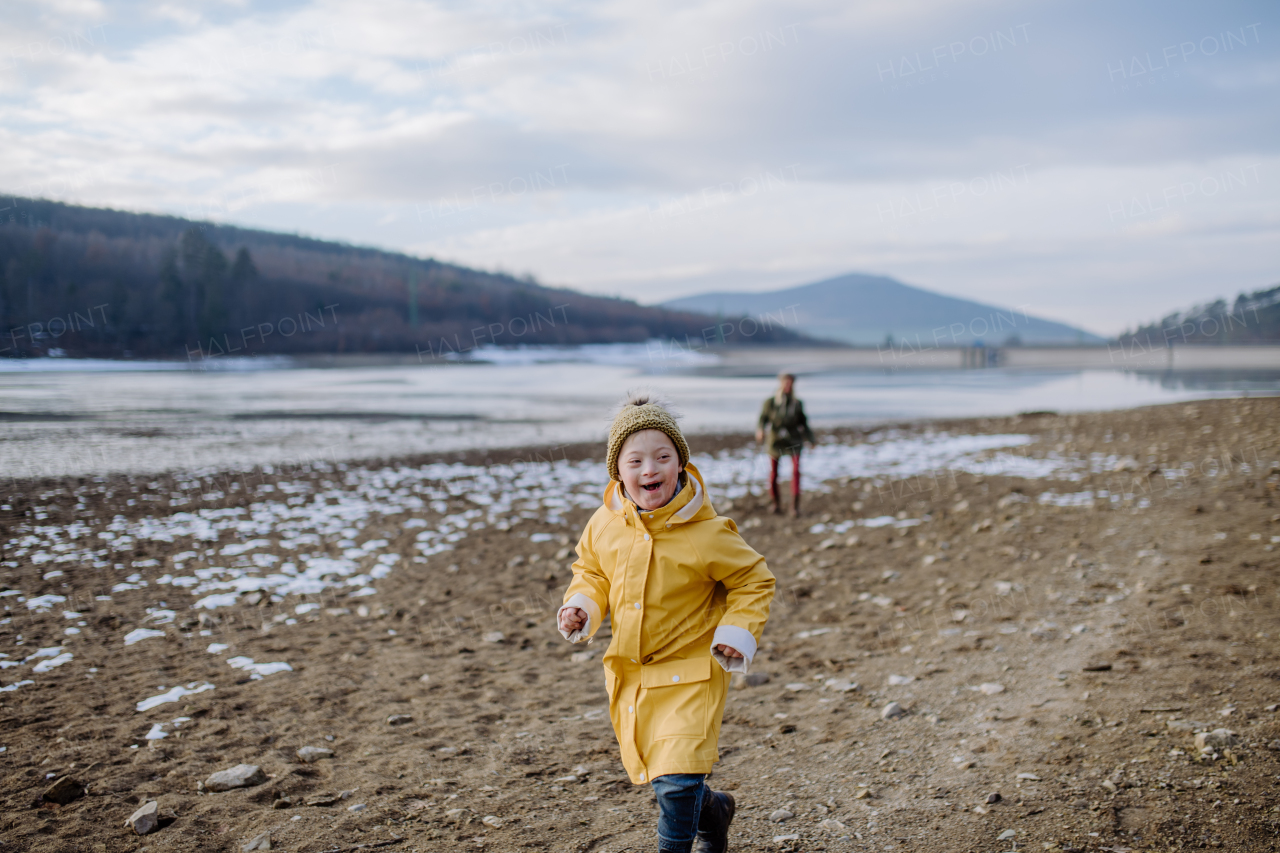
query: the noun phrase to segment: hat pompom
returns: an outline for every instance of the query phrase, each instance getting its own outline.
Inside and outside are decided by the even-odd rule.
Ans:
[[[680,419],[682,415],[668,398],[650,388],[644,387],[628,390],[623,400],[615,406],[610,415],[610,421],[614,420],[625,411],[632,407],[655,406],[664,410],[674,419]]]

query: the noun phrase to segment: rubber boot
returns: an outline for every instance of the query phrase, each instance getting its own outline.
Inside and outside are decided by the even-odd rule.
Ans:
[[[791,516],[797,519],[800,515],[800,494],[793,494],[792,497]]]
[[[728,848],[728,837],[729,827],[736,811],[736,802],[729,793],[708,791],[703,801],[693,853],[725,853]]]

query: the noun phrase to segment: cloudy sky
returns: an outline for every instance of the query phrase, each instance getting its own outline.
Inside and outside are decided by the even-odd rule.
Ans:
[[[157,0],[6,0],[0,17],[0,192],[210,219],[388,248],[648,302],[714,289],[774,289],[853,271],[890,275],[940,292],[1008,305],[1108,334],[1198,301],[1280,283],[1280,6],[1272,2],[1002,2],[998,0],[845,0],[841,2],[492,2]]]

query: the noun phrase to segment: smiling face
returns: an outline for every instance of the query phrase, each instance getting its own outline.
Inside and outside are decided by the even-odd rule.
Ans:
[[[634,433],[623,442],[618,461],[619,475],[628,495],[643,510],[657,509],[665,505],[675,493],[681,468],[678,454],[671,439],[661,430],[647,429]]]

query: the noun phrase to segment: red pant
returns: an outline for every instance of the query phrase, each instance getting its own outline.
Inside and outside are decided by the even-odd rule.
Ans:
[[[792,466],[791,494],[797,497],[800,493],[800,457],[798,453],[790,455]],[[779,459],[771,456],[769,489],[772,500],[776,503],[778,499],[777,479],[778,475]]]

